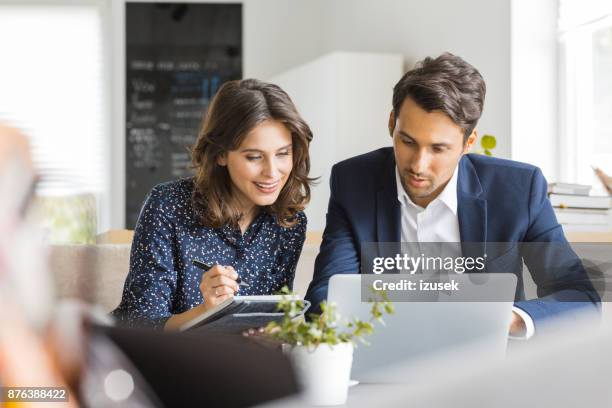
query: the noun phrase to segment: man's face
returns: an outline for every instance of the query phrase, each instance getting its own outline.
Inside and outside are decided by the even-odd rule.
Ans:
[[[389,127],[393,140],[395,158],[404,190],[415,204],[425,207],[440,194],[450,179],[462,155],[470,149],[476,138],[474,131],[463,144],[464,130],[456,124],[444,113],[440,111],[426,112],[409,97],[402,103],[397,119],[391,112],[389,123]]]

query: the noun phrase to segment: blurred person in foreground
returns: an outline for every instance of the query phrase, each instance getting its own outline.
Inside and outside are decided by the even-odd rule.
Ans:
[[[67,382],[46,332],[48,322],[51,316],[53,301],[52,285],[46,270],[44,260],[44,250],[37,230],[32,222],[29,209],[36,181],[36,177],[29,150],[28,140],[16,130],[0,124],[0,208],[0,321],[2,325],[0,332],[0,387],[67,387]],[[70,399],[63,405],[76,406],[74,399]]]

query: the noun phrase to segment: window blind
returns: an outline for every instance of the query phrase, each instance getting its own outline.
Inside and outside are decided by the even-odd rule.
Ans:
[[[106,164],[106,153],[108,141],[105,130],[103,51],[103,30],[101,13],[97,5],[73,5],[0,5],[0,121],[20,129],[29,136],[35,165],[42,178],[38,191],[39,195],[65,195],[87,193],[102,193],[108,184],[108,171]]]

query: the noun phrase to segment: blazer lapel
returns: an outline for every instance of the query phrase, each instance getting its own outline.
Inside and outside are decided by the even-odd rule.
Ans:
[[[382,183],[381,187],[377,193],[376,207],[377,225],[377,242],[399,242],[401,238],[400,227],[400,204],[397,198],[397,191],[395,175],[395,162],[392,151],[384,172],[381,176]]]
[[[483,256],[486,252],[487,230],[487,201],[481,197],[483,190],[476,172],[468,156],[464,156],[459,163],[459,170],[457,187],[458,205],[458,217],[463,256]]]

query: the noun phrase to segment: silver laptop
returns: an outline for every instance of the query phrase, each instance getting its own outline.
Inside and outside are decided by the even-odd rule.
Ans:
[[[366,338],[370,345],[358,345],[354,353],[351,378],[363,383],[403,382],[401,378],[396,378],[396,371],[384,368],[419,359],[477,343],[483,358],[503,358],[507,347],[508,333],[517,279],[515,275],[507,273],[487,274],[460,274],[452,279],[458,279],[467,290],[451,294],[445,293],[437,297],[437,301],[419,302],[394,302],[395,314],[384,316],[385,326],[375,323],[374,333]],[[334,302],[340,315],[344,318],[357,317],[363,320],[370,320],[371,303],[362,301],[361,274],[339,274],[331,277],[328,289],[328,302]]]

